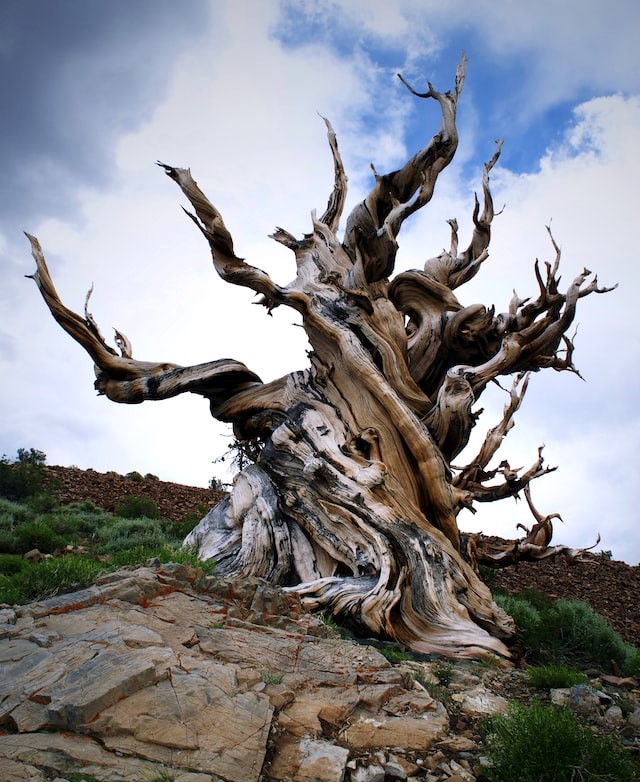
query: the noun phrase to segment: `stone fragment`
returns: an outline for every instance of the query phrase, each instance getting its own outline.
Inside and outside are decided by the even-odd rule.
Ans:
[[[353,771],[351,773],[351,782],[385,782],[385,768],[375,764],[370,765],[363,765],[358,767]]]
[[[22,733],[36,731],[49,725],[47,708],[41,704],[28,700],[20,703],[16,708],[12,709],[10,716],[18,731]]]
[[[9,625],[14,625],[16,622],[16,613],[14,609],[8,608],[2,608],[0,611],[0,625],[6,624]]]
[[[637,730],[640,730],[640,707],[638,707],[629,715],[627,721],[630,726]]]
[[[589,685],[583,684],[570,687],[568,706],[576,715],[584,717],[589,717],[599,716],[601,711],[601,699],[598,693],[593,690]]]
[[[372,749],[382,747],[388,747],[401,746],[407,750],[422,750],[427,748],[444,736],[449,726],[449,718],[443,707],[442,709],[421,717],[386,717],[380,714],[374,715],[361,714],[358,718],[354,719],[341,734],[342,741],[354,749]]]
[[[611,705],[606,711],[603,717],[603,725],[608,728],[615,730],[623,726],[625,721],[622,710],[618,705]]]
[[[358,696],[356,690],[335,692],[333,688],[320,688],[300,695],[278,716],[278,724],[281,729],[288,731],[292,735],[301,737],[308,735],[319,738],[323,731],[323,722],[333,728],[340,727],[352,712],[358,702]]]
[[[343,782],[349,753],[347,749],[326,741],[307,738],[298,739],[285,736],[278,743],[275,756],[267,775],[274,780],[285,780],[290,779],[296,782]]]
[[[43,772],[31,765],[18,762],[4,758],[0,758],[0,779],[4,782],[45,782],[46,778]]]
[[[391,781],[405,782],[408,775],[404,765],[396,759],[389,759],[384,768],[387,778]],[[418,766],[414,768],[417,770]]]
[[[386,713],[399,716],[409,714],[427,714],[441,711],[445,708],[437,701],[425,690],[411,690],[410,692],[402,691],[390,699],[384,704],[383,709]]]
[[[555,688],[550,691],[550,699],[552,704],[559,707],[565,707],[568,705],[570,696],[570,688]]]
[[[456,753],[472,751],[477,749],[477,744],[472,740],[462,735],[451,735],[438,742],[437,747],[452,753]]]
[[[29,698],[34,699],[39,688],[53,684],[65,673],[65,667],[50,651],[39,647],[31,642],[19,639],[0,644],[0,715],[0,722],[4,721],[14,709]]]
[[[449,766],[452,774],[449,778],[449,782],[475,782],[475,776],[454,759],[449,760]]]
[[[145,648],[155,646],[162,646],[164,643],[163,638],[156,632],[149,628],[138,625],[129,625],[124,627],[120,635],[122,643],[131,648]]]
[[[473,688],[481,683],[480,677],[462,668],[452,667],[450,673],[450,685],[454,688]]]
[[[421,765],[401,756],[395,755],[391,756],[389,762],[395,767],[400,767],[404,772],[406,778],[415,774],[421,769]]]
[[[291,690],[281,685],[276,685],[267,687],[266,692],[275,711],[278,712],[290,704],[295,700],[295,693]]]
[[[121,699],[157,681],[156,665],[158,654],[148,650],[121,651],[114,649],[106,649],[94,658],[68,673],[62,681],[56,681],[52,686],[38,689],[38,697],[49,699],[48,714],[50,724],[72,729],[86,724],[101,711]]]
[[[467,715],[475,717],[488,716],[498,713],[506,713],[508,710],[508,701],[503,697],[495,694],[486,689],[482,684],[469,690],[459,693],[453,693],[452,699],[460,704],[461,712]]]

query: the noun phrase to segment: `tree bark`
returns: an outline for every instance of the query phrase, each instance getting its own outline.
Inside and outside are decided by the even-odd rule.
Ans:
[[[559,289],[559,250],[543,276],[536,263],[537,300],[513,299],[505,314],[479,305],[463,306],[453,291],[476,275],[487,258],[494,212],[488,177],[500,154],[500,143],[484,170],[482,207],[476,198],[471,245],[459,253],[456,220],[451,220],[451,250],[389,280],[394,268],[398,234],[405,219],[431,201],[437,177],[453,158],[458,140],[455,117],[466,65],[460,63],[453,92],[439,93],[431,86],[417,97],[437,100],[443,117],[439,132],[399,170],[376,178],[372,191],[350,214],[342,241],[337,234],[346,194],[346,179],[334,131],[326,120],[336,180],[324,215],[313,219],[312,233],[299,240],[279,227],[272,236],[295,253],[297,277],[283,288],[235,254],[232,238],[223,220],[187,170],[161,164],[195,210],[188,213],[209,244],[215,269],[224,281],[254,289],[269,310],[284,304],[299,312],[311,346],[309,368],[266,383],[239,362],[227,359],[191,367],[133,360],[130,342],[117,331],[119,354],[106,344],[85,305],[84,318],[66,309],[56,293],[37,239],[30,237],[38,271],[33,276],[56,321],[94,358],[98,391],[114,401],[128,403],[167,398],[188,391],[208,398],[214,418],[232,423],[237,439],[259,446],[259,459],[236,476],[232,491],[186,539],[205,558],[214,558],[221,573],[260,576],[297,592],[308,607],[327,611],[363,631],[398,641],[413,651],[463,657],[497,655],[507,659],[514,623],[494,603],[478,573],[477,562],[499,563],[549,552],[549,517],[538,517],[536,535],[519,547],[491,551],[459,535],[457,517],[462,508],[519,494],[546,471],[541,455],[524,474],[503,462],[495,470],[488,467],[511,425],[532,371],[547,368],[574,371],[571,340],[566,337],[579,297],[603,290],[585,269],[562,294]],[[502,422],[490,431],[478,455],[464,468],[451,464],[467,443],[478,415],[471,409],[490,381],[513,373],[515,379]]]

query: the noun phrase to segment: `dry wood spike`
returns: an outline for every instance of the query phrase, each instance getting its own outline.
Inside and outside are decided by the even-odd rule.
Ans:
[[[309,367],[266,383],[240,362],[226,359],[191,367],[134,360],[129,340],[116,331],[120,355],[106,343],[87,309],[83,318],[65,307],[57,294],[36,238],[30,237],[37,270],[33,276],[54,318],[90,355],[96,366],[96,389],[115,402],[134,403],[192,392],[208,398],[214,418],[233,424],[237,439],[258,448],[258,460],[236,476],[232,491],[187,538],[203,557],[216,559],[220,573],[260,576],[297,592],[307,606],[329,612],[362,631],[392,639],[417,652],[463,657],[498,655],[508,660],[513,623],[494,603],[474,564],[485,560],[495,565],[547,556],[551,516],[541,516],[529,500],[528,484],[551,469],[543,465],[542,450],[529,470],[514,469],[505,461],[490,467],[526,391],[531,372],[546,368],[574,371],[572,340],[565,337],[580,297],[604,291],[585,269],[562,293],[559,283],[559,252],[543,274],[536,262],[537,299],[523,301],[515,295],[503,314],[479,304],[464,305],[454,292],[479,272],[488,255],[494,209],[488,178],[500,155],[501,142],[483,171],[482,200],[473,207],[473,237],[468,247],[459,252],[457,221],[451,220],[451,248],[415,270],[393,275],[402,222],[431,200],[437,178],[453,158],[457,145],[456,110],[466,70],[462,59],[452,92],[410,92],[440,105],[442,120],[440,130],[399,170],[376,176],[371,193],[349,214],[343,239],[337,233],[346,195],[347,180],[333,128],[325,119],[336,180],[324,215],[312,219],[312,232],[299,240],[280,227],[272,236],[295,253],[296,276],[286,287],[279,286],[265,272],[236,255],[233,239],[221,216],[186,169],[160,164],[192,206],[188,213],[209,244],[215,270],[225,282],[254,289],[266,307],[289,306],[299,313],[311,346]],[[461,545],[457,516],[464,507],[517,495],[524,490],[538,525],[526,540],[490,552],[477,543]],[[478,454],[465,466],[451,464],[467,443],[479,414],[473,408],[489,383],[509,374],[515,377],[502,422],[490,430]]]

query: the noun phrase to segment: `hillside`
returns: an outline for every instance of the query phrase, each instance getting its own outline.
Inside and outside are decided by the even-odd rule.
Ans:
[[[496,572],[491,584],[492,588],[501,587],[511,592],[518,592],[524,589],[536,589],[553,598],[579,599],[589,603],[594,610],[602,616],[629,642],[640,647],[640,611],[638,607],[638,596],[640,592],[640,567],[596,556],[587,556],[583,561],[570,562],[562,558],[535,563],[525,563]],[[224,495],[216,490],[187,486],[153,479],[137,480],[114,473],[100,473],[92,470],[51,466],[46,468],[56,485],[54,493],[61,504],[87,499],[108,510],[112,510],[128,495],[150,497],[155,501],[165,517],[178,522],[190,513],[199,518]]]

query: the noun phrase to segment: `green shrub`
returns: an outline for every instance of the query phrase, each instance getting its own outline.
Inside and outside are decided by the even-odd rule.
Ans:
[[[446,687],[450,684],[453,672],[453,667],[450,662],[442,661],[436,661],[431,667],[431,671],[436,678],[441,686]]]
[[[13,500],[22,500],[34,495],[43,493],[46,477],[46,473],[44,467],[46,460],[45,454],[33,448],[29,449],[18,448],[16,460],[11,460],[5,455],[0,458],[0,496]]]
[[[91,584],[104,569],[100,563],[88,557],[67,556],[42,561],[38,563],[30,563],[20,571],[0,580],[0,603],[21,604],[35,600],[41,600],[57,594],[82,588]]]
[[[26,497],[24,501],[35,513],[45,513],[54,510],[57,506],[57,500],[55,496],[46,492],[40,492]]]
[[[69,516],[76,520],[78,527],[78,531],[85,534],[92,534],[102,526],[108,523],[113,518],[112,514],[90,501],[77,502],[70,503],[55,510],[56,515]]]
[[[170,542],[159,520],[147,518],[121,518],[113,517],[109,522],[96,531],[96,536],[98,543],[97,554],[110,554],[118,551],[140,547],[155,549],[161,547]]]
[[[613,659],[624,675],[637,675],[640,671],[640,652],[621,638],[608,624],[604,618],[594,612],[588,604],[577,600],[560,600],[554,601],[535,593],[517,596],[496,594],[493,599],[515,620],[519,637],[526,649],[526,655],[532,662],[541,664],[558,663],[570,664],[576,667],[598,667],[603,670],[608,670]]]
[[[126,566],[144,565],[149,559],[156,558],[162,563],[176,562],[190,565],[201,570],[204,575],[213,575],[215,568],[215,563],[211,560],[206,561],[200,560],[192,549],[180,548],[165,544],[159,547],[141,545],[115,552],[109,556],[109,567],[115,569]]]
[[[412,654],[392,647],[380,647],[378,650],[391,664],[395,664],[414,659]]]
[[[141,473],[137,471],[133,471],[126,474],[126,477],[137,482],[143,482],[144,478]]]
[[[163,561],[159,555],[164,550],[163,546],[157,547],[141,544],[130,547],[114,551],[109,555],[108,565],[110,569],[117,569],[122,567],[126,567],[143,565],[149,560],[153,558],[158,558],[161,562]]]
[[[577,782],[636,782],[640,777],[632,760],[612,738],[599,738],[570,712],[534,701],[530,706],[512,705],[508,714],[492,718],[487,725],[490,766],[486,773],[490,782]]]
[[[52,553],[66,545],[66,539],[57,532],[48,521],[47,517],[41,517],[17,526],[13,532],[13,537],[11,553],[25,553],[33,549],[37,549],[43,553]]]
[[[13,554],[6,554],[4,555],[0,555],[0,577],[8,577],[20,572],[29,566],[29,563],[22,556]]]
[[[193,512],[191,512],[179,521],[175,522],[169,522],[171,526],[170,534],[181,540],[185,538],[199,523],[202,518],[205,514],[199,515]]]
[[[549,664],[551,665],[531,667],[526,671],[527,680],[530,685],[540,688],[568,688],[580,684],[588,682],[588,678],[585,674],[581,672],[561,664]]]
[[[7,529],[11,530],[21,523],[32,520],[35,516],[34,511],[27,505],[3,498],[0,498],[0,529]]]
[[[128,495],[115,509],[115,514],[124,518],[137,519],[144,517],[151,519],[158,519],[161,515],[157,503],[151,498],[132,495]]]

